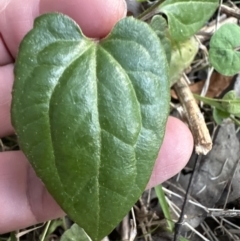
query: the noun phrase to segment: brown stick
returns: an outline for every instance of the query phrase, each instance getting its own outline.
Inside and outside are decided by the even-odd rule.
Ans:
[[[226,15],[234,17],[238,19],[240,19],[240,9],[236,7],[234,8],[229,7],[225,5],[221,5],[221,12],[226,14]]]
[[[189,87],[184,78],[185,77],[181,77],[179,81],[175,83],[173,87],[181,103],[186,114],[190,129],[191,129],[195,144],[195,150],[197,154],[202,154],[206,155],[212,148],[212,141],[203,116],[197,104]]]

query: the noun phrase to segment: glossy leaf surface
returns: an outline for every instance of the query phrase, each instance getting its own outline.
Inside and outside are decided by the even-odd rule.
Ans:
[[[133,205],[146,187],[163,139],[169,107],[169,89],[167,61],[161,44],[156,34],[147,24],[131,18],[126,18],[118,22],[110,34],[100,42],[89,39],[84,36],[76,23],[68,17],[58,13],[42,15],[35,20],[34,27],[27,35],[21,44],[19,54],[16,60],[12,107],[12,122],[19,137],[20,146],[34,168],[37,174],[45,184],[50,192],[66,213],[80,226],[84,229],[93,240],[100,240],[111,232]]]
[[[240,44],[240,27],[236,24],[225,24],[219,28],[214,34],[210,42],[209,59],[214,68],[219,72],[224,75],[228,76],[232,76],[239,72],[240,70],[240,54],[239,50]]]
[[[213,14],[217,8],[219,1],[217,0],[166,0],[160,6],[160,11],[167,15],[169,28],[170,33],[173,40],[177,42],[181,42],[186,40],[193,36],[209,19]]]

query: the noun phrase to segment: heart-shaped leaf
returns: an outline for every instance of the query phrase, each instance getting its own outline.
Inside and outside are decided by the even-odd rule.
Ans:
[[[240,51],[239,53],[240,45],[240,28],[237,24],[233,24],[227,23],[229,24],[225,24],[218,29],[214,34],[210,42],[209,59],[211,63],[217,71],[224,75],[230,76],[234,75],[240,71]]]
[[[165,0],[160,6],[160,11],[167,15],[170,33],[173,40],[177,42],[181,42],[186,40],[193,36],[209,19],[218,7],[219,1],[217,0]]]
[[[27,35],[21,44],[15,67],[15,81],[13,90],[12,113],[12,122],[19,137],[20,146],[49,191],[67,214],[88,233],[92,240],[100,240],[111,231],[126,214],[139,197],[146,186],[163,139],[169,106],[169,88],[167,63],[163,48],[156,34],[147,24],[132,18],[126,18],[118,22],[110,34],[103,41],[92,40],[85,37],[75,22],[67,16],[55,13],[40,16],[35,20],[34,27]]]

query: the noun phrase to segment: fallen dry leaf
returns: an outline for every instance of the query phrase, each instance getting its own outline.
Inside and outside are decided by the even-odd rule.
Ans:
[[[207,92],[206,96],[210,98],[218,97],[230,84],[233,78],[233,76],[224,76],[220,74],[217,72],[213,72],[212,76],[211,77],[209,88]],[[201,92],[203,87],[206,80],[201,80],[189,86],[192,93],[201,95],[200,94]],[[175,99],[178,99],[174,90],[172,88],[171,90],[171,97]]]

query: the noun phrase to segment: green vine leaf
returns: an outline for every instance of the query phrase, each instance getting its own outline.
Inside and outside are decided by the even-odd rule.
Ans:
[[[240,27],[236,24],[232,24],[228,23],[230,24],[225,24],[218,29],[214,34],[212,37],[210,42],[209,59],[214,68],[220,73],[227,76],[232,76],[239,72],[240,70],[240,54],[239,50],[240,46]]]
[[[166,122],[169,109],[169,93],[168,66],[164,50],[157,36],[149,25],[133,18],[126,18],[118,22],[110,34],[105,39],[98,41],[86,38],[73,20],[66,16],[56,13],[42,15],[35,20],[34,27],[27,35],[21,44],[15,67],[15,81],[13,90],[12,111],[12,122],[18,135],[21,148],[44,183],[49,191],[67,214],[80,226],[85,230],[92,240],[100,240],[112,231],[138,199],[148,182],[164,136]],[[147,41],[143,36],[148,36]]]
[[[84,230],[76,224],[73,224],[71,227],[71,228],[64,232],[64,233],[61,237],[60,241],[91,241],[90,237],[86,234]]]
[[[188,40],[180,43],[177,45],[173,46],[171,54],[171,58],[169,70],[170,86],[171,86],[177,82],[181,77],[185,69],[186,69],[190,66],[194,59],[199,49],[199,44],[196,39],[193,37]]]
[[[163,45],[168,62],[170,65],[171,57],[171,44],[169,32],[167,24],[167,21],[160,15],[155,15],[151,20],[151,21],[150,25],[155,32],[158,36],[160,40]]]
[[[177,42],[181,42],[186,40],[193,36],[209,19],[217,9],[219,2],[218,0],[165,0],[160,6],[160,11],[167,15],[170,34],[172,39]]]
[[[200,100],[200,101],[213,107],[213,117],[217,124],[221,124],[223,120],[227,118],[231,118],[236,124],[240,125],[240,123],[238,119],[236,119],[236,117],[240,118],[240,98],[235,94],[237,93],[233,90],[228,92],[224,95],[222,99],[216,99],[205,97],[200,96],[198,95],[194,95],[196,99]]]
[[[228,92],[222,97],[224,98],[220,99],[216,99],[205,97],[200,96],[195,94],[194,97],[199,100],[206,104],[207,104],[220,110],[227,113],[232,114],[236,116],[240,117],[240,98],[237,96],[235,91],[233,90]]]
[[[232,91],[227,92],[222,99],[222,105],[223,109],[227,111],[229,113],[235,115],[239,115],[240,113],[240,98],[237,96],[235,91],[234,90],[230,90]]]
[[[230,114],[217,108],[213,108],[213,117],[215,121],[218,125],[222,124],[223,120],[229,118],[230,116]]]

